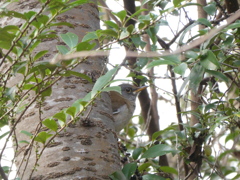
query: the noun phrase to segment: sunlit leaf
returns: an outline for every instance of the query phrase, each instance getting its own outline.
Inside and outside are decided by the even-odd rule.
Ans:
[[[70,115],[74,118],[76,114],[76,108],[74,107],[69,107],[68,109],[67,107],[66,113]]]
[[[82,42],[96,40],[94,39],[98,39],[98,37],[96,33],[97,32],[90,32],[88,33],[83,37]]]
[[[53,135],[47,132],[44,131],[39,133],[38,134],[34,139],[35,141],[40,142],[44,144],[45,144],[48,139]]]
[[[173,0],[173,3],[175,7],[178,7],[181,3],[183,0]]]
[[[70,47],[70,49],[72,49],[77,45],[78,41],[78,36],[76,34],[69,32],[65,34],[61,34],[60,36],[61,38],[68,47]]]
[[[76,47],[76,50],[79,51],[92,50],[96,45],[96,43],[93,43],[87,42],[86,41],[84,42],[79,43]]]
[[[116,13],[112,12],[112,14],[116,15],[121,21],[122,23],[126,17],[127,13],[125,10],[121,10],[123,11],[120,11]]]
[[[118,68],[117,66],[116,68],[114,68],[109,71],[104,75],[99,78],[98,79],[94,85],[94,86],[91,93],[91,97],[94,97],[97,93],[98,92],[105,86],[109,84],[109,83],[112,79],[113,75],[117,72]]]
[[[63,111],[61,111],[57,113],[52,117],[55,118],[65,123],[67,118],[67,114]]]
[[[48,128],[56,132],[58,128],[58,126],[55,120],[49,119],[45,119],[45,120],[41,122]]]
[[[174,168],[167,166],[161,166],[160,168],[163,172],[172,174],[176,174],[177,176],[178,172],[175,168]]]

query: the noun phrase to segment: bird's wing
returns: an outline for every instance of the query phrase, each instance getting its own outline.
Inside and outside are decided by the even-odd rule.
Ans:
[[[113,112],[119,111],[118,110],[119,108],[124,105],[127,104],[128,107],[129,105],[129,103],[128,105],[126,101],[122,96],[122,95],[115,91],[110,91],[110,96],[112,103],[112,108]]]

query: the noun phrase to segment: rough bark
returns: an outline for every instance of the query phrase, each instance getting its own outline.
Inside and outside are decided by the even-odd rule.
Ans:
[[[57,84],[52,87],[52,95],[43,102],[34,102],[28,109],[17,125],[15,130],[16,158],[16,165],[18,169],[18,176],[22,179],[92,179],[108,179],[108,175],[120,168],[120,161],[118,151],[116,134],[113,130],[113,119],[112,115],[109,94],[103,93],[86,112],[84,115],[81,115],[76,123],[71,124],[54,139],[46,148],[40,158],[37,164],[38,154],[41,150],[42,146],[36,142],[30,147],[17,143],[22,140],[29,140],[27,136],[19,132],[23,130],[36,134],[38,130],[43,132],[44,128],[38,128],[42,120],[55,114],[64,108],[68,107],[76,100],[84,97],[87,93],[91,91],[93,84],[76,77],[72,77],[62,78]],[[85,4],[63,14],[58,17],[58,21],[64,21],[72,23],[75,28],[73,29],[63,26],[59,26],[54,30],[58,33],[64,34],[69,31],[73,32],[78,35],[80,40],[87,32],[99,29],[99,24],[98,11],[96,1],[91,1],[93,3]],[[89,59],[74,69],[75,71],[88,74],[95,80],[103,74],[105,67],[104,58]],[[13,4],[8,8],[18,11],[24,12],[29,10],[38,12],[40,7],[39,1],[27,1],[23,0]],[[45,49],[50,51],[42,61],[47,61],[53,58],[56,52],[56,45],[60,43],[59,39],[50,39],[42,43],[39,47],[38,51]],[[1,24],[8,24],[21,25],[20,21],[16,19],[8,19]],[[11,85],[20,81],[17,76],[12,79]],[[34,94],[29,95],[28,102],[34,98]]]

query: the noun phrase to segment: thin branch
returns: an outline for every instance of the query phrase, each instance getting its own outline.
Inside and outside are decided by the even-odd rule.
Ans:
[[[177,96],[178,92],[177,91],[176,81],[173,79],[171,79],[173,90],[174,97],[176,105],[176,107],[178,122],[179,129],[181,132],[184,128],[183,127],[183,123],[181,113],[182,112],[181,109],[179,98]],[[173,78],[175,77],[175,73],[173,71],[172,66],[169,66],[169,70],[172,78],[173,76]]]

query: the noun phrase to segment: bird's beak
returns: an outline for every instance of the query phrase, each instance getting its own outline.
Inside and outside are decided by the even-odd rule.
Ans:
[[[132,92],[136,94],[137,93],[138,93],[143,90],[147,88],[149,86],[142,86],[137,88],[135,88],[137,89]]]

